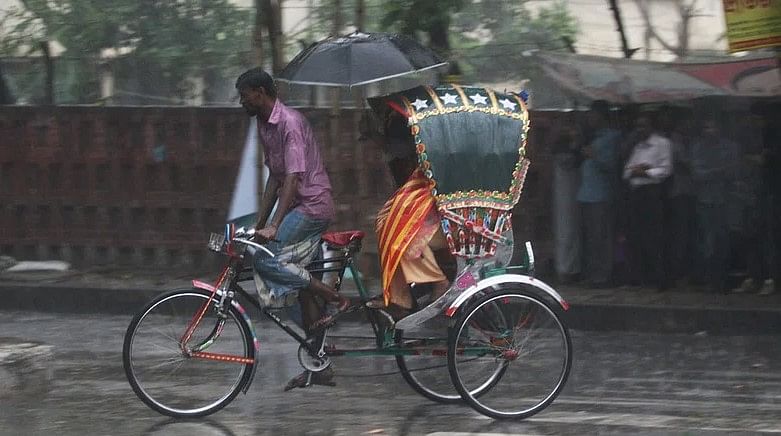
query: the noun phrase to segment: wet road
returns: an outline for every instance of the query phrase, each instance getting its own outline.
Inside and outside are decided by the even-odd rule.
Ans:
[[[53,346],[54,359],[37,384],[12,392],[0,392],[0,435],[277,435],[282,434],[365,435],[427,435],[506,434],[529,435],[554,434],[692,434],[781,433],[781,334],[752,337],[693,335],[669,335],[573,332],[575,360],[568,384],[560,397],[546,410],[523,422],[493,421],[464,406],[437,405],[419,396],[397,375],[366,377],[373,372],[391,371],[396,367],[390,358],[336,359],[337,387],[316,387],[282,393],[283,383],[300,371],[295,356],[297,345],[272,326],[262,323],[257,326],[262,345],[261,368],[247,396],[240,395],[231,405],[209,418],[191,421],[173,421],[152,411],[137,399],[125,379],[121,361],[122,340],[129,316],[70,316],[49,314],[0,312],[0,336],[44,342]]]

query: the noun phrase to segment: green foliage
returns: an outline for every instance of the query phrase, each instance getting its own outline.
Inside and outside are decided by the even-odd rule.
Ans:
[[[303,41],[310,42],[314,42],[332,33],[335,8],[340,5],[341,19],[344,28],[341,33],[345,33],[347,29],[355,26],[357,0],[320,0],[312,12],[314,17],[314,25],[307,28],[306,35],[295,35]],[[364,0],[365,16],[364,31],[371,32],[379,31],[385,29],[382,25],[382,14],[384,6],[387,2],[383,0]]]
[[[413,36],[427,31],[430,38],[429,43],[437,49],[444,50],[442,54],[458,64],[465,81],[505,80],[510,75],[517,78],[519,74],[534,75],[538,73],[533,67],[519,72],[519,65],[524,65],[523,52],[531,49],[558,50],[567,48],[566,40],[574,42],[578,32],[577,20],[569,12],[565,0],[557,0],[533,13],[527,6],[525,0],[510,1],[504,0],[398,0],[384,3],[383,27],[396,26],[399,31]],[[446,43],[435,44],[436,35],[430,31],[438,26],[447,26]]]
[[[498,0],[482,0],[471,3],[455,18],[451,33],[456,49],[452,55],[462,60],[466,74],[471,81],[486,81],[525,78],[535,79],[540,73],[523,53],[532,50],[567,50],[567,41],[574,42],[578,33],[577,19],[569,13],[566,2],[559,0],[534,12],[528,9],[525,1],[509,2]]]
[[[449,24],[453,15],[464,7],[466,0],[397,0],[383,3],[385,9],[382,21],[382,25],[386,28],[395,24],[399,25],[400,31],[406,34],[413,34],[420,31],[425,31],[445,24]]]
[[[15,23],[0,41],[0,51],[4,54],[33,53],[39,48],[35,42],[45,40],[56,41],[65,48],[59,60],[64,68],[59,68],[57,86],[64,85],[62,98],[67,102],[94,102],[98,92],[98,66],[111,68],[115,75],[117,88],[147,94],[185,98],[190,90],[187,77],[202,76],[214,80],[232,78],[237,70],[245,63],[250,47],[253,15],[240,10],[227,0],[83,0],[22,0],[24,8],[13,11],[11,17]]]

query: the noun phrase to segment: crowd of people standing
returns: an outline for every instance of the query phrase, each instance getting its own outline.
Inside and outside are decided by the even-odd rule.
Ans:
[[[779,102],[759,101],[742,111],[719,109],[720,105],[710,101],[696,102],[690,105],[669,105],[613,108],[605,101],[594,101],[585,116],[575,111],[554,145],[553,203],[555,243],[555,267],[560,282],[600,288],[625,285],[652,288],[662,291],[683,286],[701,287],[714,292],[754,292],[770,294],[779,289],[781,269],[781,139]]]

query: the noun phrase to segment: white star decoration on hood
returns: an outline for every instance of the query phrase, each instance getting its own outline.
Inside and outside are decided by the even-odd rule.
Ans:
[[[517,104],[505,98],[499,101],[501,104],[505,109],[514,110],[516,109]]]
[[[486,105],[487,103],[487,97],[479,94],[479,93],[472,95],[468,97],[473,100],[474,104],[481,104]]]
[[[442,94],[441,98],[444,104],[457,104],[457,97],[458,96],[447,93],[443,95]]]
[[[424,100],[416,99],[412,104],[415,108],[416,110],[420,111],[420,110],[428,107],[428,104],[426,100]]]

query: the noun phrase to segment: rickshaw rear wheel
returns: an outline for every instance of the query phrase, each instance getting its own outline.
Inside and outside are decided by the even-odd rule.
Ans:
[[[572,365],[572,347],[570,335],[555,308],[534,293],[521,288],[509,290],[499,290],[481,298],[464,311],[449,333],[448,358],[448,368],[453,384],[464,400],[475,410],[487,416],[499,419],[522,419],[533,415],[544,409],[557,397],[567,380]],[[489,372],[495,373],[497,365],[501,367],[500,380],[484,375]]]
[[[443,331],[440,338],[428,338],[429,340],[438,342],[441,352],[435,352],[435,348],[420,347],[420,355],[396,355],[396,362],[402,376],[409,386],[419,394],[435,402],[446,404],[462,403],[463,399],[453,386],[448,374],[446,354],[447,350],[447,340]],[[406,349],[414,346],[416,342],[424,339],[419,337],[405,337],[403,331],[395,330],[395,345],[400,349]],[[427,351],[432,353],[427,356]]]
[[[449,335],[450,329],[443,329],[433,336],[420,334],[412,335],[405,335],[402,330],[396,330],[395,339],[396,346],[400,350],[407,350],[406,354],[396,354],[396,360],[401,374],[405,380],[416,392],[433,401],[445,404],[452,404],[463,403],[462,395],[456,390],[452,382],[452,378],[447,370]],[[489,391],[500,380],[505,369],[504,365],[497,365],[493,371],[487,374],[484,382],[471,391],[471,396],[478,397]]]

